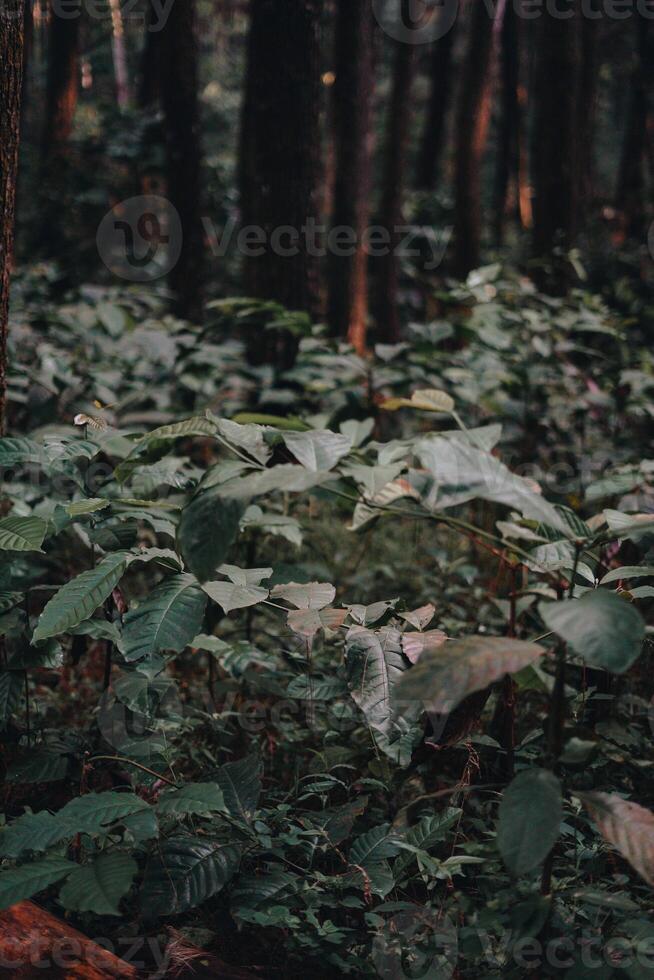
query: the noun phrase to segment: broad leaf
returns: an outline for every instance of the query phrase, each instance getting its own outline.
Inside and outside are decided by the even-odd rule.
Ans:
[[[256,755],[250,755],[241,760],[227,763],[215,772],[214,778],[223,793],[225,806],[229,813],[249,822],[257,808],[262,787],[261,780],[261,763]]]
[[[219,892],[231,879],[239,864],[240,852],[238,848],[200,838],[188,838],[180,837],[163,841],[147,866],[141,892],[141,908],[148,917],[177,915],[196,907]]]
[[[572,599],[540,605],[541,615],[547,627],[556,633],[570,645],[571,650],[588,664],[620,674],[628,670],[640,654],[645,634],[645,622],[636,608],[614,593],[603,589],[587,592],[581,599]]]
[[[161,582],[141,605],[125,617],[122,639],[122,648],[126,661],[135,661],[152,654],[167,651],[181,652],[193,639],[201,629],[206,603],[206,599],[195,578],[187,574],[180,574],[168,578]]]
[[[579,796],[596,823],[603,837],[612,844],[650,886],[654,888],[654,813],[644,807],[613,794],[601,793],[580,793]]]
[[[40,551],[42,546],[47,528],[47,522],[37,517],[17,517],[9,516],[0,520],[0,549],[12,551]]]
[[[351,446],[350,440],[347,436],[325,430],[321,431],[295,432],[284,434],[284,441],[287,447],[301,465],[313,473],[331,470],[338,462],[342,458],[349,453]]]
[[[539,659],[546,651],[539,645],[513,639],[473,636],[449,642],[436,649],[423,654],[416,666],[407,672],[399,683],[397,697],[405,707],[413,702],[423,703],[428,710],[442,715],[451,711],[468,695],[484,689],[506,675],[515,673]]]
[[[29,898],[47,888],[72,872],[77,868],[76,864],[61,858],[46,858],[8,871],[0,872],[0,910],[6,909],[17,903]]]
[[[40,617],[32,639],[34,643],[62,633],[90,618],[97,608],[104,603],[121,579],[132,556],[124,552],[116,552],[107,556],[96,567],[83,573],[60,588],[48,603]]]
[[[558,839],[563,812],[561,786],[556,776],[546,769],[530,769],[520,773],[504,792],[499,809],[499,820],[497,834],[497,844],[506,866],[515,874],[522,875],[534,869],[543,861]]]
[[[270,594],[274,598],[282,598],[298,609],[308,609],[319,610],[333,602],[336,592],[334,586],[328,583],[314,583],[305,584],[291,583],[275,586]]]
[[[221,496],[217,487],[197,494],[183,510],[178,530],[178,540],[181,552],[187,565],[200,581],[205,581],[211,577],[229,554],[232,545],[238,534],[240,520],[246,508],[242,502]]]
[[[225,810],[225,803],[222,790],[216,783],[190,783],[178,789],[166,790],[160,797],[157,804],[157,814],[168,816],[172,815],[177,816],[193,815],[202,816]]]
[[[97,856],[91,863],[78,868],[70,874],[60,892],[59,899],[65,909],[80,912],[91,912],[97,915],[120,916],[119,901],[129,890],[138,869],[136,862],[126,852],[110,851]]]
[[[230,582],[209,582],[203,584],[203,589],[211,599],[220,605],[226,614],[235,609],[245,608],[260,603],[268,598],[268,589],[261,587],[259,582],[272,575],[273,568],[251,569],[242,569],[237,566],[223,565],[217,571],[229,577]]]

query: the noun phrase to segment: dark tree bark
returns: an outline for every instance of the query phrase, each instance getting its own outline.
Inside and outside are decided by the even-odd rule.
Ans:
[[[13,254],[16,181],[17,177],[24,51],[24,0],[13,0],[3,4],[0,10],[0,95],[0,435],[5,433],[6,419],[6,378],[10,277]]]
[[[481,2],[474,2],[470,13],[469,41],[464,64],[457,115],[455,174],[455,273],[463,278],[479,264],[481,235],[481,171],[487,139],[491,111],[493,39],[496,31],[501,30],[501,20],[493,21],[485,4]],[[501,4],[497,16],[501,18]]]
[[[376,318],[379,337],[385,342],[394,343],[400,338],[400,320],[397,297],[399,281],[398,246],[402,238],[401,231],[402,213],[411,113],[411,94],[416,58],[415,45],[402,41],[396,42],[392,93],[386,129],[379,224],[388,233],[390,244],[387,254],[376,259]]]
[[[356,234],[356,246],[353,255],[340,256],[332,251],[329,257],[329,290],[328,321],[332,336],[347,337],[360,353],[365,349],[368,313],[367,254],[363,238],[370,214],[369,198],[371,181],[372,99],[374,85],[373,66],[373,21],[369,0],[340,0],[336,36],[336,79],[333,89],[333,111],[335,142],[335,174],[332,228],[353,229]]]
[[[512,190],[515,190],[517,210],[519,215],[519,203],[521,168],[521,149],[523,121],[520,99],[520,23],[513,4],[509,3],[505,11],[501,35],[500,68],[501,90],[501,108],[495,181],[494,238],[499,245],[503,242],[505,222],[508,215]]]
[[[536,22],[537,56],[534,85],[534,140],[532,150],[532,166],[534,193],[534,213],[533,244],[535,256],[541,258],[549,255],[558,243],[564,248],[573,245],[577,234],[579,207],[579,162],[577,129],[579,108],[579,9],[575,6],[573,17],[564,20],[544,10]]]
[[[162,59],[162,29],[156,30],[158,23],[158,14],[151,1],[147,4],[145,31],[140,60],[140,73],[137,98],[140,108],[146,108],[157,105],[161,100],[163,64]]]
[[[79,85],[79,39],[81,8],[81,2],[76,5],[72,3],[62,7],[51,4],[48,38],[48,63],[45,112],[42,138],[41,159],[44,171],[64,153],[66,144],[71,134],[78,99]]]
[[[259,248],[250,248],[244,258],[243,271],[245,289],[253,297],[278,301],[289,309],[313,314],[318,312],[318,275],[317,252],[312,233],[306,233],[307,222],[318,225],[317,204],[320,187],[320,19],[323,0],[252,0],[246,87],[241,134],[240,191],[242,224],[256,227],[260,233]],[[293,338],[271,334],[269,340],[259,337],[249,350],[252,360],[268,360],[283,368],[293,362],[296,345]]]
[[[579,16],[578,21],[578,52],[579,62],[577,88],[577,135],[578,157],[577,161],[578,173],[578,231],[584,231],[591,213],[594,194],[594,160],[595,128],[597,113],[597,93],[599,73],[598,36],[601,20],[587,16]],[[600,0],[591,0],[591,9],[600,12]]]
[[[196,322],[201,319],[203,306],[202,286],[203,238],[201,219],[201,168],[200,109],[198,95],[198,47],[196,33],[196,0],[177,0],[171,7],[167,22],[162,32],[161,46],[164,69],[162,75],[162,95],[165,123],[168,198],[180,216],[183,238],[179,259],[169,275],[169,285],[174,295],[173,308],[178,316]]]
[[[637,41],[620,167],[616,192],[616,205],[623,216],[626,234],[635,238],[642,238],[645,221],[645,170],[648,135],[649,97],[654,76],[651,26],[648,19],[639,16],[636,20]]]
[[[431,191],[438,186],[438,167],[446,145],[447,121],[453,82],[452,67],[452,57],[456,32],[454,25],[443,37],[434,42],[430,59],[430,92],[424,128],[422,135],[417,165],[416,182],[419,189]]]

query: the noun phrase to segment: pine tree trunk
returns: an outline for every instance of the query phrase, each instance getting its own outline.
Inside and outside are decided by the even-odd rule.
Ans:
[[[72,3],[65,7],[66,16],[61,16],[65,8],[55,4],[50,5],[50,22],[48,36],[48,63],[45,113],[41,152],[42,167],[45,172],[54,160],[62,154],[72,131],[74,117],[77,105],[79,88],[79,36],[81,3],[75,8]]]
[[[439,184],[438,167],[446,145],[446,126],[452,88],[452,57],[454,48],[455,30],[454,25],[445,35],[434,43],[430,60],[430,93],[425,123],[418,158],[416,182],[419,189],[433,191]]]
[[[579,189],[578,119],[579,39],[578,21],[579,11],[575,8],[575,16],[568,19],[555,18],[545,10],[536,22],[537,46],[537,61],[534,85],[534,140],[532,150],[532,165],[534,192],[534,207],[533,246],[536,257],[547,257],[558,243],[566,249],[575,242],[578,223]]]
[[[6,426],[7,351],[10,277],[13,253],[16,181],[17,177],[24,48],[24,0],[7,0],[0,10],[0,62],[2,69],[0,76],[0,435],[4,434]]]
[[[203,307],[202,287],[203,241],[201,218],[201,166],[200,111],[198,95],[198,46],[196,34],[196,0],[172,3],[166,24],[162,32],[162,96],[165,120],[168,198],[179,214],[183,235],[181,252],[178,261],[169,274],[169,285],[174,295],[173,308],[177,316],[196,322],[201,319]]]
[[[411,112],[411,93],[416,57],[415,45],[397,40],[393,76],[393,87],[386,130],[379,223],[386,232],[390,241],[387,253],[375,260],[376,282],[376,318],[379,337],[385,342],[394,343],[399,339],[401,330],[398,302],[399,268],[398,247],[403,237],[401,233],[402,214]]]
[[[121,0],[109,0],[112,20],[112,56],[113,60],[117,102],[120,108],[125,108],[129,103],[129,78],[123,17],[121,5]]]
[[[240,191],[242,226],[256,228],[262,243],[256,248],[249,248],[242,265],[246,293],[257,298],[275,300],[291,310],[318,313],[318,249],[305,231],[308,222],[319,224],[317,209],[320,184],[320,20],[323,0],[252,0],[246,87],[241,131]],[[292,337],[271,334],[269,338],[258,337],[250,348],[250,358],[258,362],[267,360],[281,368],[292,365],[297,344]]]
[[[365,349],[368,313],[367,254],[363,238],[370,214],[369,202],[371,179],[371,168],[373,69],[373,25],[369,0],[340,0],[336,37],[336,79],[333,89],[333,107],[335,142],[335,170],[334,201],[331,224],[333,229],[344,227],[357,233],[354,254],[341,256],[332,251],[329,256],[329,299],[328,320],[332,336],[347,337],[360,353]]]
[[[484,3],[474,1],[471,12],[470,33],[458,103],[455,174],[455,272],[462,278],[479,265],[481,236],[481,171],[486,145],[491,112],[492,78],[492,61],[494,30],[494,22]],[[501,20],[495,20],[495,31],[501,30]]]

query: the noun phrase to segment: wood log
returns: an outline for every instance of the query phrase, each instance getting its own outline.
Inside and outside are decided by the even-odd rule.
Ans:
[[[35,980],[46,977],[50,980],[105,980],[112,978],[123,980],[137,977],[137,969],[32,902],[23,901],[0,913],[0,978],[15,980]]]

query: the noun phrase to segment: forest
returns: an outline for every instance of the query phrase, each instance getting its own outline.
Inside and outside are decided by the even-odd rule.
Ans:
[[[654,969],[654,0],[0,0],[0,978],[277,980],[379,977],[389,980],[646,980]]]

